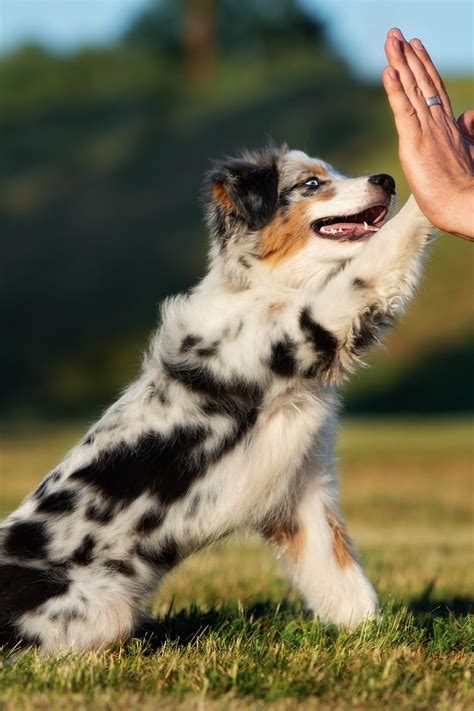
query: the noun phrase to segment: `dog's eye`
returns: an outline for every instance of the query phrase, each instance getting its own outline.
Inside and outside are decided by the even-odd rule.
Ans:
[[[319,183],[318,179],[313,177],[314,178],[309,178],[309,179],[305,181],[304,185],[310,187],[319,187],[320,183]]]

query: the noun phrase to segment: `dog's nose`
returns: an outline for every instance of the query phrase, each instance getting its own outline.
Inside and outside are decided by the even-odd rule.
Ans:
[[[395,193],[395,181],[391,175],[385,174],[377,174],[370,176],[368,180],[369,182],[380,186],[390,195]]]

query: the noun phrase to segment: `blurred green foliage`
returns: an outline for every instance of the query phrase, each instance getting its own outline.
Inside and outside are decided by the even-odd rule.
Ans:
[[[407,197],[396,156],[396,141],[391,118],[381,87],[359,83],[325,40],[324,28],[289,0],[279,3],[223,0],[215,6],[208,0],[193,4],[209,15],[202,46],[185,23],[189,5],[168,1],[149,7],[114,48],[85,49],[73,55],[57,56],[37,46],[27,46],[0,60],[0,132],[3,148],[0,166],[0,297],[4,337],[0,357],[4,381],[0,396],[2,417],[91,415],[101,409],[136,372],[163,298],[195,283],[205,268],[206,240],[199,207],[200,177],[208,168],[210,159],[268,142],[283,142],[321,156],[350,173],[392,172],[401,186],[401,198]],[[377,367],[357,375],[347,394],[351,410],[361,412],[451,412],[469,410],[472,355],[469,334],[473,258],[471,246],[446,235],[435,245],[419,300],[389,340],[389,353],[372,357]],[[473,103],[468,79],[447,82],[459,111]]]

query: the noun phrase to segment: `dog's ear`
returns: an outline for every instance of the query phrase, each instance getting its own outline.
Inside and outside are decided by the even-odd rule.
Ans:
[[[208,197],[211,201],[211,223],[220,223],[222,228],[236,218],[244,222],[247,227],[252,230],[258,230],[265,226],[271,219],[276,209],[278,200],[278,171],[274,161],[263,165],[256,164],[240,159],[235,159],[218,163],[215,168],[208,176]]]

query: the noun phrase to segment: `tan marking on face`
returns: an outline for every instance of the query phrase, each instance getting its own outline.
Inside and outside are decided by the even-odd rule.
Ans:
[[[277,547],[285,553],[291,560],[296,561],[301,555],[304,543],[304,537],[302,529],[296,521],[287,521],[272,525],[263,531],[263,534],[269,543]]]
[[[233,208],[233,204],[223,184],[221,183],[215,183],[212,188],[212,193],[214,198],[228,211],[229,211]]]
[[[307,177],[315,176],[321,178],[328,178],[329,176],[328,172],[324,167],[317,164],[309,163],[309,164],[301,166],[301,180],[303,180]]]
[[[337,564],[340,568],[344,568],[353,562],[353,553],[351,544],[344,526],[332,509],[326,506],[325,509],[326,518],[332,534],[332,539],[333,553]]]
[[[307,213],[307,204],[305,200],[290,205],[283,211],[279,211],[276,216],[261,232],[261,258],[267,260],[270,264],[275,265],[304,247],[310,238],[311,234]]]
[[[319,190],[315,191],[314,195],[307,199],[310,199],[316,201],[324,201],[332,199],[336,195],[336,191],[334,187],[325,188],[323,185]]]

